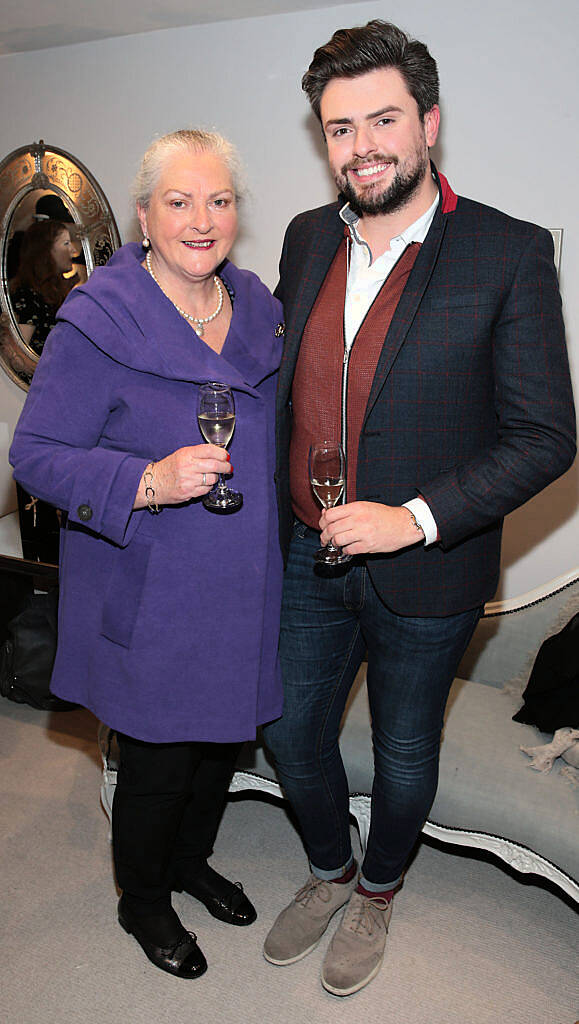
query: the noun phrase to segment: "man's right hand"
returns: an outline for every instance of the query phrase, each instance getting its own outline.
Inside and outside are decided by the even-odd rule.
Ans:
[[[390,506],[374,502],[356,501],[325,510],[320,518],[321,542],[326,545],[330,540],[335,546],[341,547],[349,555],[393,552],[424,540],[424,534],[417,530],[409,510],[402,506]]]

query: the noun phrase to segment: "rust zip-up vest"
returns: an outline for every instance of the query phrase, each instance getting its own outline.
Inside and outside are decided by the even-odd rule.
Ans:
[[[321,508],[313,496],[308,475],[308,453],[311,445],[326,440],[340,441],[342,421],[342,384],[344,368],[344,311],[347,275],[347,238],[339,248],[329,269],[304,330],[293,383],[292,395],[293,421],[290,451],[290,484],[293,509],[296,516],[314,529],[318,529]],[[376,369],[392,319],[420,248],[420,243],[411,243],[403,252],[379,291],[356,335],[349,357],[346,402],[347,450],[346,501],[356,500],[356,471],[359,439],[367,403]]]

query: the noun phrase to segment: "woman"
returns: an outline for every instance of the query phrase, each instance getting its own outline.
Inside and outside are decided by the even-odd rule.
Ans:
[[[203,954],[170,905],[171,890],[187,890],[221,920],[238,925],[250,924],[257,914],[239,884],[226,880],[207,864],[240,743],[255,736],[256,727],[281,713],[281,690],[277,662],[281,569],[273,479],[273,405],[281,345],[281,307],[255,275],[238,269],[226,259],[237,234],[236,160],[231,145],[214,133],[179,131],[156,141],[144,156],[136,187],[137,210],[144,237],[143,245],[125,245],[66,300],[37,370],[10,452],[17,479],[28,489],[69,512],[62,545],[59,644],[52,681],[53,692],[87,707],[119,734],[121,761],[113,811],[114,858],[120,888],[119,921],[158,967],[180,977],[197,977],[207,968]],[[232,515],[216,515],[200,503],[221,473],[233,473],[226,450],[202,442],[196,415],[199,383],[221,381],[233,390],[237,416],[232,448],[236,488],[244,494],[243,507]]]
[[[69,230],[64,223],[53,219],[32,224],[23,235],[19,255],[19,270],[10,285],[12,306],[23,338],[39,356],[42,352],[47,335],[55,324],[57,311],[72,287],[74,282],[64,279],[63,274],[71,272],[73,265],[72,260],[75,250]]]

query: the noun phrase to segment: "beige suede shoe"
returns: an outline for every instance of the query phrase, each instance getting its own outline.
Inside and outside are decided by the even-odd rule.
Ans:
[[[382,964],[389,923],[392,911],[392,903],[381,897],[370,898],[354,891],[341,921],[326,953],[322,968],[322,985],[327,991],[339,996],[347,996],[360,990],[376,976]]]
[[[357,883],[356,875],[347,883],[338,883],[322,880],[311,874],[307,882],[296,894],[293,900],[278,916],[264,943],[264,957],[271,963],[278,966],[284,966],[297,962],[313,950],[326,930],[332,917],[349,899]]]

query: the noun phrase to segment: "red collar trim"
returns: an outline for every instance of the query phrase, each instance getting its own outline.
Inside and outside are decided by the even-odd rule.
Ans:
[[[458,202],[458,197],[453,191],[446,177],[437,171],[440,183],[442,199],[441,212],[445,214],[455,212]],[[347,241],[350,237],[349,225],[344,224],[344,237]]]
[[[445,176],[439,173],[440,187],[441,185],[442,202],[441,213],[452,213],[457,209],[458,198],[451,188]]]

